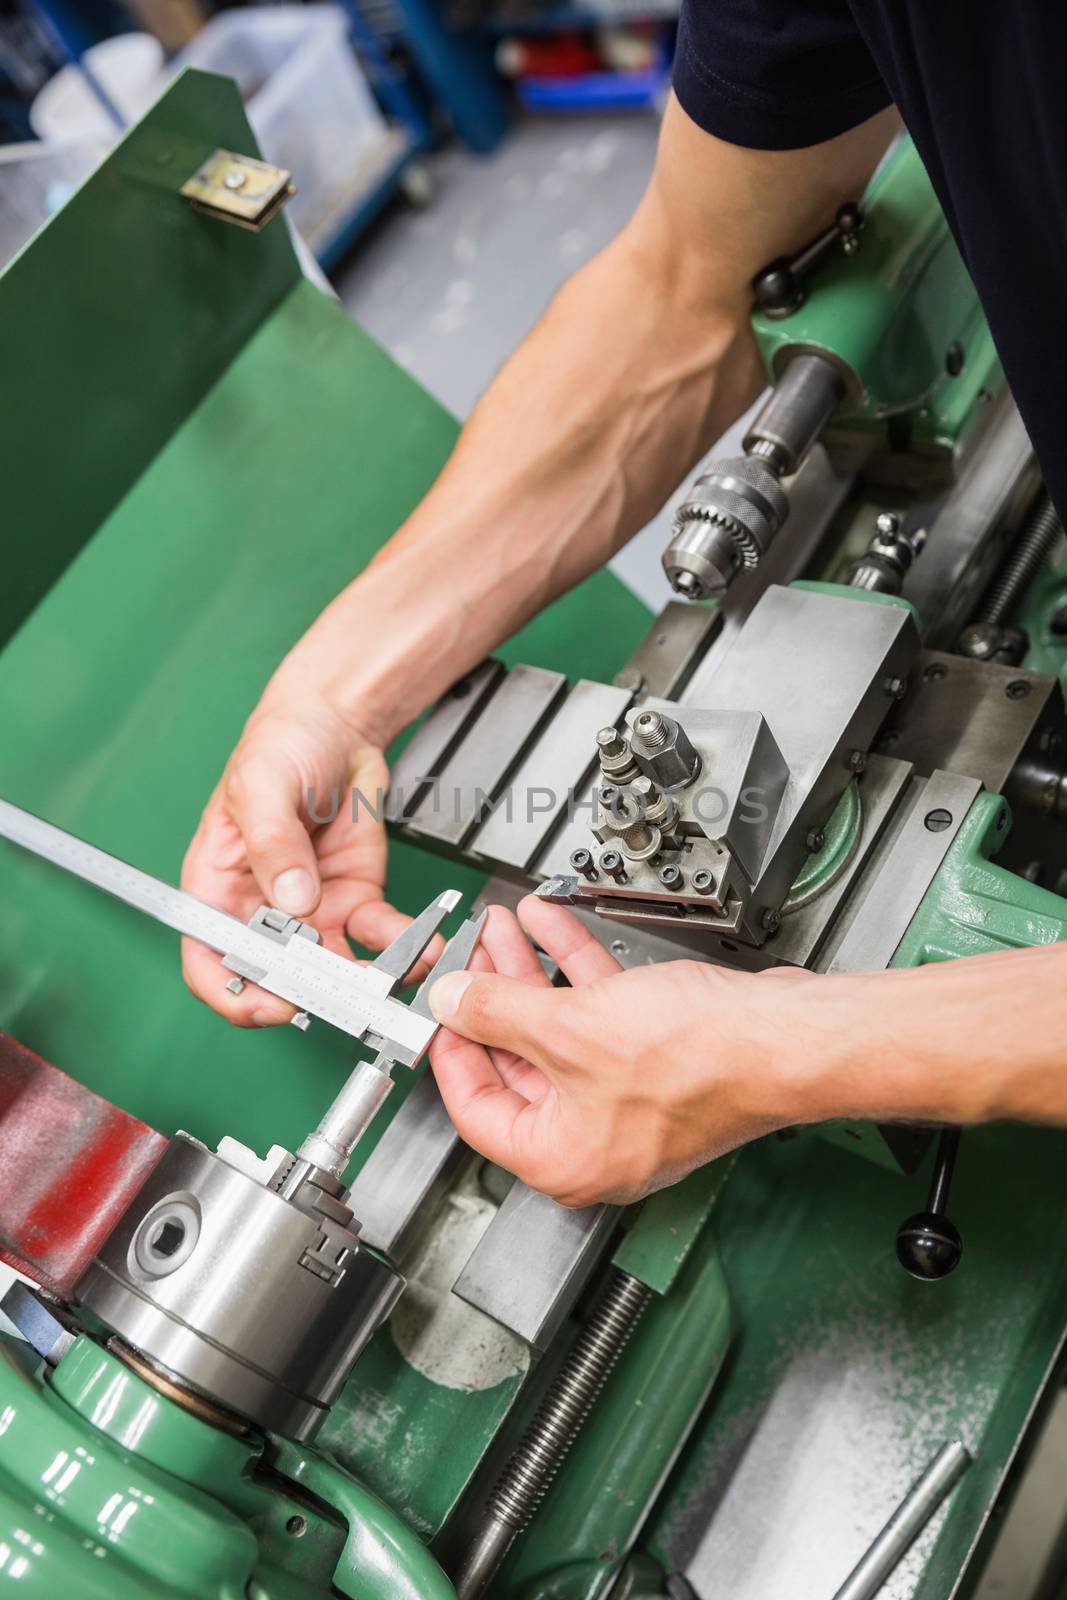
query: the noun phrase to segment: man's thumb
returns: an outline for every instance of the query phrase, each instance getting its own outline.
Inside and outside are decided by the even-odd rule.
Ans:
[[[298,814],[298,787],[293,773],[261,757],[246,760],[231,780],[227,796],[234,821],[241,830],[252,871],[268,903],[295,916],[307,916],[315,909],[322,894],[314,847],[307,829]]]
[[[544,992],[523,981],[500,976],[457,972],[444,976],[435,982],[428,995],[431,1012],[438,1022],[469,1039],[485,1044],[526,1053],[527,1046],[537,1038],[536,1017]]]

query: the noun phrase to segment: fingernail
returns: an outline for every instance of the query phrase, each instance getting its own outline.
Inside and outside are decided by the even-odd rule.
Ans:
[[[433,1016],[439,1022],[446,1023],[458,1010],[463,996],[473,976],[467,972],[458,972],[446,975],[436,981],[429,992],[428,1001]]]
[[[255,1009],[251,1016],[251,1021],[254,1026],[259,1027],[267,1027],[275,1025],[277,1020],[274,1014],[268,1010],[264,1009]]]
[[[314,900],[314,884],[310,873],[302,868],[290,868],[280,873],[273,882],[272,891],[273,902],[276,907],[293,915],[297,915],[310,910]]]

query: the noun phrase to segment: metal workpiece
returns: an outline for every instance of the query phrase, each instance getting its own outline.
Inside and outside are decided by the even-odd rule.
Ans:
[[[361,966],[321,946],[315,930],[275,908],[260,907],[248,924],[127,864],[6,801],[0,800],[0,835],[90,883],[179,932],[219,952],[239,983],[251,981],[297,1007],[296,1022],[306,1027],[308,1017],[319,1017],[359,1040],[387,1046],[396,1059],[412,1064],[420,1058],[435,1030],[434,1020],[393,998],[398,981],[389,969],[390,951],[384,953],[383,965]],[[443,916],[457,901],[448,890],[436,903]],[[406,935],[398,941],[407,950]]]
[[[605,1205],[568,1209],[516,1180],[455,1282],[452,1292],[542,1352],[546,1349],[568,1315],[619,1222],[619,1208]]]
[[[832,1600],[875,1600],[886,1581],[946,1497],[955,1486],[971,1464],[971,1455],[961,1441],[957,1439],[948,1442],[939,1450],[845,1582],[835,1593]]]
[[[343,1172],[358,1141],[384,1104],[394,1086],[392,1076],[371,1062],[362,1062],[355,1069],[315,1130],[301,1142],[297,1153],[300,1158],[326,1171],[339,1175]]]
[[[306,1191],[302,1205],[289,1201],[184,1134],[178,1134],[76,1288],[77,1299],[164,1378],[263,1428],[293,1438],[310,1438],[316,1431],[361,1350],[394,1304],[404,1285],[399,1273],[360,1241],[345,1203],[319,1189],[316,1204]]]
[[[299,1146],[297,1156],[340,1179],[357,1144],[387,1098],[392,1088],[392,1071],[397,1065],[414,1066],[408,1052],[383,1039],[375,1061],[359,1063],[313,1132]],[[460,897],[455,891],[447,891],[416,918],[371,965],[392,977],[395,988],[399,987]],[[429,1004],[430,990],[441,977],[467,968],[484,930],[487,912],[467,919],[451,938],[407,1008],[437,1029]]]
[[[419,1229],[431,1224],[437,1203],[470,1153],[461,1140],[444,1106],[433,1074],[427,1070],[398,1108],[351,1185],[348,1201],[361,1224],[361,1238],[393,1259],[402,1259]]]
[[[462,1560],[454,1580],[458,1600],[476,1600],[483,1595],[514,1540],[534,1514],[653,1294],[646,1286],[627,1274],[614,1269],[607,1285],[558,1372],[538,1412],[512,1454],[488,1500],[483,1523]]]

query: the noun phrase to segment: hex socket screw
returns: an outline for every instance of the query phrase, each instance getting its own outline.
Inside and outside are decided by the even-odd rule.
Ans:
[[[571,867],[575,872],[591,881],[598,877],[597,869],[593,859],[591,851],[585,848],[579,848],[572,852],[569,859]]]
[[[713,892],[715,885],[714,875],[708,869],[699,869],[692,875],[692,887],[698,894],[705,895]]]
[[[661,867],[658,874],[659,881],[665,888],[677,890],[683,886],[683,874],[680,868],[675,864],[668,863]]]
[[[626,881],[626,872],[622,854],[618,850],[612,849],[603,852],[599,859],[599,867],[620,883]]]

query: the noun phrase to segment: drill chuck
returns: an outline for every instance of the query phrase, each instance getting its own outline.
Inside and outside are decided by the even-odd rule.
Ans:
[[[697,481],[676,514],[672,536],[662,561],[673,588],[690,599],[720,597],[741,570],[757,567],[789,513],[789,500],[778,479],[797,470],[847,391],[844,379],[831,358],[815,353],[794,356],[744,439],[745,455],[715,463]]]

